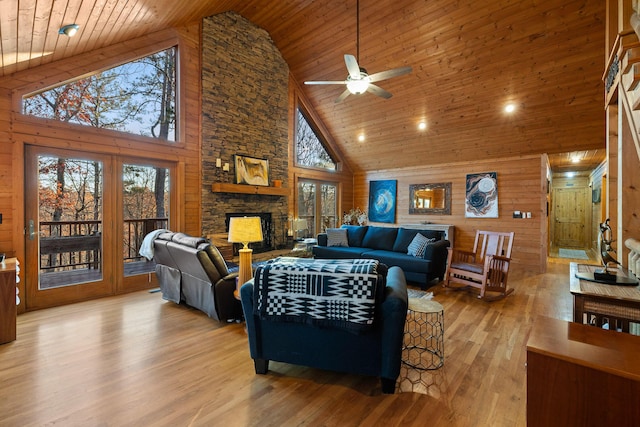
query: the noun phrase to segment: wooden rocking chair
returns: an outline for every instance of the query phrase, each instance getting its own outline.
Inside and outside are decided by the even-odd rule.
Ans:
[[[507,288],[507,280],[513,242],[514,232],[501,232],[483,231],[477,230],[474,245],[472,252],[448,248],[448,254],[447,269],[443,286],[449,288],[466,288],[470,286],[481,290],[478,298],[489,300],[503,298],[514,291]],[[497,296],[489,297],[484,294],[488,292],[498,292]],[[464,286],[451,286],[456,284]]]

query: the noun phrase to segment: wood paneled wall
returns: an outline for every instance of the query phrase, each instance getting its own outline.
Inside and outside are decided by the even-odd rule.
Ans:
[[[355,174],[355,205],[368,210],[369,182],[379,180],[397,180],[397,197],[396,224],[409,224],[427,221],[435,223],[455,225],[455,247],[472,249],[476,230],[515,231],[512,269],[530,273],[541,273],[546,271],[546,260],[548,249],[546,202],[546,156],[528,156],[523,157],[432,166],[428,165],[418,168],[408,168]],[[465,218],[464,206],[466,174],[497,171],[498,191],[499,219],[488,219]],[[452,204],[451,215],[412,215],[408,214],[409,204],[409,184],[427,184],[452,182]],[[532,219],[513,219],[513,211],[531,212]]]
[[[67,60],[55,62],[14,74],[0,80],[0,177],[4,183],[0,188],[0,211],[3,215],[3,222],[0,226],[0,251],[24,260],[25,247],[24,236],[24,149],[27,144],[57,148],[76,149],[134,158],[169,159],[177,162],[178,176],[174,177],[178,196],[178,210],[172,214],[178,228],[188,233],[199,234],[201,220],[200,197],[201,164],[200,154],[200,24],[195,24],[184,28],[166,30],[105,48]],[[179,46],[179,90],[181,94],[179,105],[178,141],[172,145],[154,143],[151,139],[123,133],[25,116],[20,113],[20,100],[23,94],[54,85],[85,74],[109,68],[175,45]],[[24,310],[25,303],[18,308]],[[24,295],[23,286],[19,291]]]

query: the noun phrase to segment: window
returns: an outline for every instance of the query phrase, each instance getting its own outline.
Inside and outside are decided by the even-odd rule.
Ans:
[[[329,170],[336,170],[336,163],[326,149],[318,133],[314,131],[302,110],[298,107],[296,118],[296,162],[298,166],[326,169]]]
[[[23,114],[100,128],[116,130],[155,138],[168,141],[176,141],[176,48],[174,47],[104,71],[66,83],[66,84],[27,95],[23,99]]]
[[[318,233],[323,232],[328,228],[332,228],[336,227],[337,221],[337,184],[308,179],[298,181],[298,218],[294,223],[294,235],[295,239],[310,237],[314,236]]]

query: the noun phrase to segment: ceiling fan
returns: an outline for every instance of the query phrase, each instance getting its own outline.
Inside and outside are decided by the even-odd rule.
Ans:
[[[344,55],[345,62],[348,74],[344,81],[305,81],[304,83],[308,85],[325,85],[338,84],[347,86],[346,90],[335,100],[336,104],[342,101],[350,94],[361,94],[368,92],[386,99],[392,98],[392,94],[373,83],[410,73],[413,67],[407,66],[388,70],[369,75],[366,69],[359,66],[359,0],[357,1],[356,32],[356,56],[348,54]]]

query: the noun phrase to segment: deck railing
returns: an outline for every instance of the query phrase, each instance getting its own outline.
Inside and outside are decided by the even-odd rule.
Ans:
[[[102,220],[83,220],[81,221],[44,221],[39,223],[40,261],[40,271],[66,271],[80,269],[100,269],[102,257]],[[137,261],[143,258],[137,253],[146,234],[156,229],[167,227],[168,218],[147,218],[145,219],[130,219],[124,220],[123,247],[123,258],[125,263]]]

